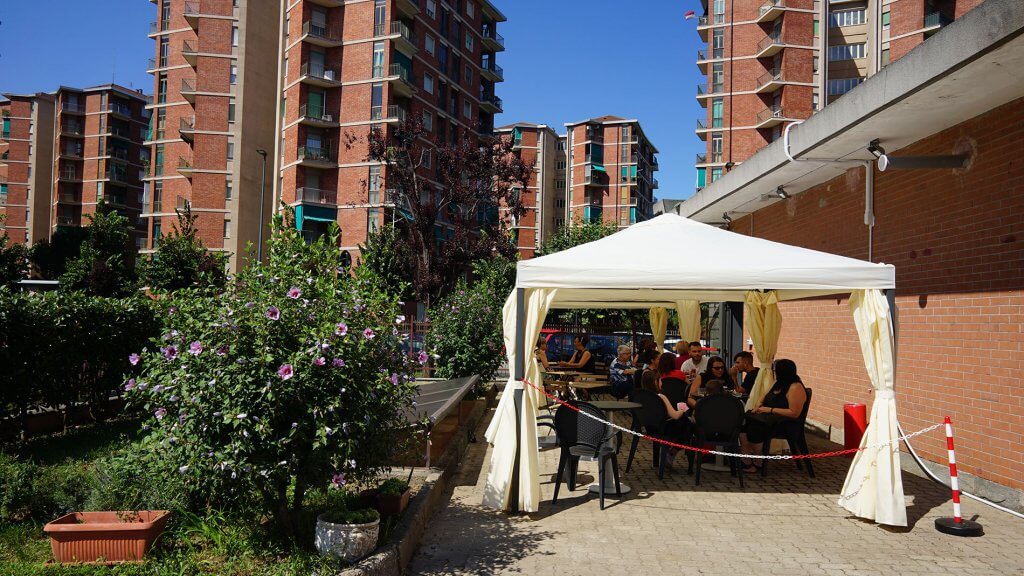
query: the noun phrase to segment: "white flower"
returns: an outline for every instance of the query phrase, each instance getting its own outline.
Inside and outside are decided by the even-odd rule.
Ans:
[[[189,468],[189,466],[188,465],[184,465],[178,468],[179,472],[179,473],[183,474],[187,472]]]
[[[239,413],[237,416],[238,419],[244,419],[247,417],[247,413]]]

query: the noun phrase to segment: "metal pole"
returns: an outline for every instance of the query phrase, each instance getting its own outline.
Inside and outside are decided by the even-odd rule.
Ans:
[[[262,159],[261,182],[260,208],[259,215],[258,243],[257,244],[257,255],[258,261],[262,262],[262,252],[263,244],[262,240],[264,224],[265,187],[265,177],[267,153],[264,149],[257,149],[257,153],[261,155]]]
[[[521,418],[523,407],[523,388],[516,388],[513,392],[516,417],[516,447],[509,492],[509,512],[519,512],[518,500],[519,494],[521,440]],[[517,306],[516,311],[516,333],[515,337],[516,353],[516,362],[512,368],[514,379],[517,383],[522,381],[525,376],[525,361],[526,357],[525,344],[525,289],[517,288],[516,293]]]

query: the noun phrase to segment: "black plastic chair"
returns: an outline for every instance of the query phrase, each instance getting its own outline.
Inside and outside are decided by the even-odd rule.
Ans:
[[[735,453],[740,453],[739,436],[744,419],[744,405],[740,400],[730,395],[718,395],[701,398],[695,409],[696,429],[696,442],[699,447],[710,446]],[[742,465],[738,466],[736,457],[728,457],[734,475],[738,475],[740,487],[745,488]],[[704,454],[698,451],[696,458],[695,486],[700,484],[701,470]]]
[[[661,380],[661,391],[669,400],[673,406],[677,406],[681,402],[685,403],[688,398],[690,385],[684,380],[676,378],[665,378]]]
[[[580,402],[574,404],[579,410],[599,419],[600,421],[579,413],[567,406],[560,406],[555,415],[555,428],[561,450],[552,503],[556,502],[564,470],[568,465],[570,476],[568,483],[570,491],[575,490],[575,480],[579,460],[582,456],[597,459],[600,502],[600,509],[604,510],[605,480],[605,466],[610,462],[614,479],[617,496],[621,496],[621,488],[617,466],[618,442],[613,445],[610,441],[614,435],[611,427],[601,422],[609,420],[603,411],[590,404]]]
[[[806,400],[798,419],[785,419],[776,423],[771,427],[769,436],[764,443],[762,451],[763,455],[768,455],[770,451],[771,439],[783,439],[787,440],[791,454],[809,454],[805,431],[805,424],[812,397],[812,389],[806,388]],[[806,458],[807,471],[810,478],[815,477],[811,460]],[[761,470],[761,475],[766,477],[768,460],[762,461]],[[801,460],[794,460],[797,468],[802,470]]]
[[[689,439],[684,427],[674,429],[673,422],[683,423],[670,419],[663,401],[657,394],[648,390],[633,390],[630,400],[642,405],[638,412],[642,429],[647,435],[657,439],[681,443]],[[663,457],[666,446],[658,442],[653,442],[653,465],[658,468],[658,478],[663,479],[667,459]],[[629,472],[638,444],[639,438],[634,435],[627,461],[626,472]]]

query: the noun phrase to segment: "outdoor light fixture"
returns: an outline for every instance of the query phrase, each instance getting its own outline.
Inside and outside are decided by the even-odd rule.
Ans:
[[[732,218],[730,217],[728,212],[724,212],[722,217],[726,224],[730,224],[732,222]]]
[[[729,170],[735,166],[735,163],[732,161],[730,161],[725,164],[725,169],[728,170]]]
[[[880,139],[874,139],[868,144],[867,150],[876,158],[882,158],[886,153],[885,149],[880,145]]]
[[[791,196],[784,189],[784,187],[780,185],[776,188],[775,193],[780,199],[787,199]]]

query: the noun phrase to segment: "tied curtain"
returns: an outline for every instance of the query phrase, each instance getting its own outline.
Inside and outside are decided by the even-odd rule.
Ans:
[[[541,498],[538,471],[538,446],[536,420],[537,410],[546,403],[542,392],[515,380],[515,365],[525,358],[525,379],[543,387],[541,369],[533,353],[550,305],[556,294],[556,289],[526,289],[524,298],[525,316],[525,350],[518,350],[516,341],[517,301],[514,289],[503,306],[503,331],[510,376],[493,418],[485,434],[486,440],[493,446],[483,504],[494,509],[506,509],[510,507],[512,475],[516,446],[519,445],[520,474],[518,480],[517,509],[524,512],[538,511]],[[514,390],[523,390],[522,414],[517,414]],[[516,437],[517,416],[519,420],[519,438]]]
[[[895,364],[895,341],[889,304],[879,289],[853,290],[849,304],[855,322],[867,371],[875,390],[875,394],[866,431],[846,477],[838,504],[859,517],[871,519],[879,523],[896,526],[907,526],[907,520],[901,472],[894,390]]]
[[[668,324],[668,311],[663,307],[655,307],[650,309],[649,314],[653,337],[657,345],[657,349],[659,352],[663,350]]]
[[[700,302],[695,300],[684,300],[676,302],[676,306],[678,315],[680,339],[685,342],[691,342],[700,340],[701,330],[701,321]]]
[[[774,291],[762,292],[748,291],[745,300],[746,314],[745,323],[753,342],[760,369],[757,374],[754,386],[750,393],[746,406],[746,410],[752,410],[774,383],[774,374],[772,366],[777,350],[782,323],[782,318],[778,306],[778,297]]]

